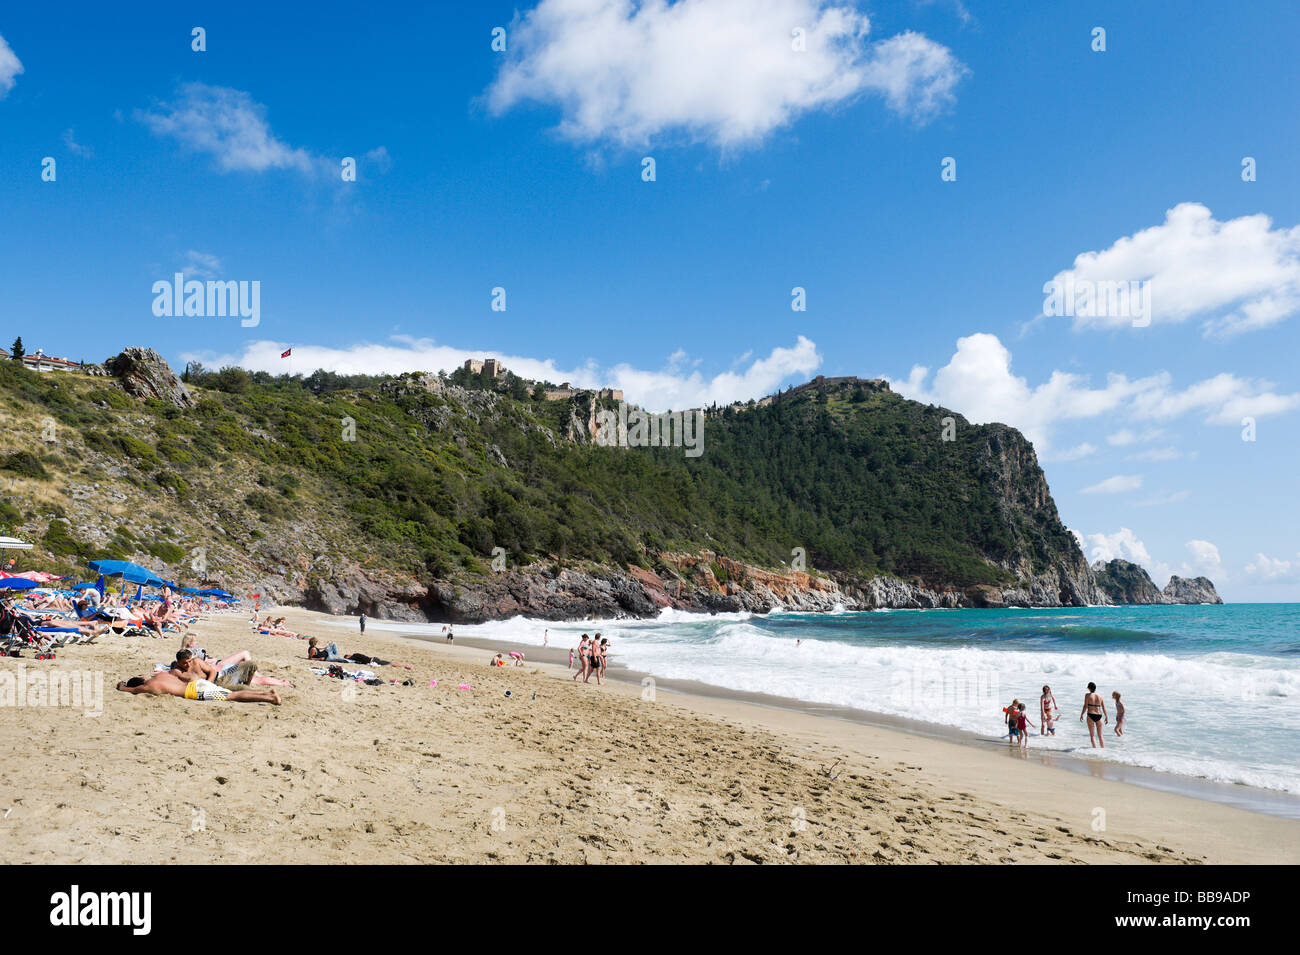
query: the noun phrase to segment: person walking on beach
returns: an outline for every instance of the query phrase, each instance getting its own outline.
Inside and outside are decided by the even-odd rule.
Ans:
[[[589,664],[587,674],[582,682],[587,683],[592,673],[596,676],[598,685],[603,685],[602,677],[604,666],[604,659],[603,655],[604,645],[599,643],[593,638],[589,651]]]
[[[454,642],[454,635],[452,626],[449,625],[446,630],[447,636],[446,638],[447,642]]]
[[[1123,736],[1123,730],[1125,719],[1125,707],[1121,700],[1121,695],[1119,691],[1113,691],[1112,694],[1115,704],[1117,719],[1114,730],[1116,736],[1119,737]]]
[[[584,633],[581,638],[577,649],[578,657],[578,669],[573,678],[575,681],[581,676],[585,677],[588,673],[589,659],[589,639],[588,635]]]
[[[544,630],[544,647],[549,646],[549,629]]]
[[[1091,746],[1104,748],[1104,738],[1102,730],[1102,720],[1109,722],[1103,698],[1096,691],[1096,684],[1090,681],[1087,686],[1088,690],[1085,697],[1079,721],[1083,721],[1087,716]]]
[[[359,619],[360,633],[363,634],[365,633],[366,621],[366,616],[364,613],[360,613]]]
[[[1059,710],[1049,685],[1044,685],[1042,689],[1042,696],[1040,700],[1040,735],[1046,735],[1048,728],[1048,724],[1054,721],[1053,710]]]

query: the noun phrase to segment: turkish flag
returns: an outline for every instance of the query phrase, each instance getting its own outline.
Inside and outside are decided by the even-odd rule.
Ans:
[[[292,349],[290,348],[281,353],[281,357],[286,358],[290,356]]]

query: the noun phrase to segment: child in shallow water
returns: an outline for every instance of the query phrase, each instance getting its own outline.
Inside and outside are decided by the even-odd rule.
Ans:
[[[1027,747],[1028,738],[1027,727],[1034,726],[1027,716],[1025,703],[1018,703],[1017,727],[1019,731],[1019,744],[1022,749]]]
[[[1112,696],[1115,702],[1116,714],[1115,735],[1118,737],[1123,735],[1123,728],[1125,720],[1125,707],[1121,700],[1121,695],[1119,691],[1113,691]]]

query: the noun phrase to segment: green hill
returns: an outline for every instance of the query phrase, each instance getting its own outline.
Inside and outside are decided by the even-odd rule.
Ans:
[[[902,399],[883,382],[822,378],[758,403],[705,410],[702,454],[692,458],[680,447],[601,447],[592,440],[595,415],[618,404],[589,393],[548,401],[533,383],[460,371],[450,376],[342,377],[323,372],[295,378],[191,368],[180,388],[154,353],[130,348],[101,375],[39,374],[0,360],[0,480],[5,486],[0,533],[18,533],[38,543],[30,564],[79,574],[94,557],[132,558],[188,582],[211,582],[331,609],[414,617],[480,618],[519,611],[558,616],[584,612],[643,613],[666,603],[700,609],[826,604],[944,605],[1099,602],[1078,544],[1061,523],[1031,446],[1014,428],[971,425],[954,412]],[[803,553],[809,575],[792,573]]]

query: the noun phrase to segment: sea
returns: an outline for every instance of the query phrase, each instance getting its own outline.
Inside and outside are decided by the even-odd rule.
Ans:
[[[459,636],[539,646],[547,629],[551,648],[575,647],[581,633],[599,631],[611,644],[609,663],[668,681],[692,681],[722,688],[880,714],[975,734],[990,745],[1005,739],[1003,708],[1019,698],[1033,724],[1039,723],[1042,688],[1049,685],[1061,712],[1054,737],[1030,729],[1031,750],[1076,755],[1218,782],[1300,795],[1300,603],[1037,609],[987,609],[699,615],[666,610],[654,619],[560,623],[522,618],[454,628]],[[1104,750],[1091,748],[1086,726],[1079,718],[1087,683],[1095,682],[1110,715]],[[1126,708],[1125,735],[1116,737],[1113,691],[1119,691]],[[391,626],[409,633],[440,632],[440,626]]]

